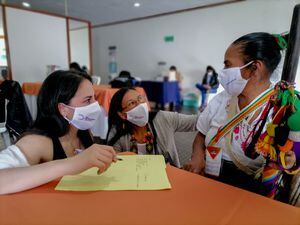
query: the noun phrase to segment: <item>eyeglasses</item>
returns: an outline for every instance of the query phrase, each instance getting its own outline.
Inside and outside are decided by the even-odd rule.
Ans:
[[[146,102],[146,100],[144,96],[140,95],[139,95],[136,100],[130,99],[132,100],[127,101],[126,105],[123,109],[123,110],[125,109],[129,109],[133,108],[139,104],[142,103]]]

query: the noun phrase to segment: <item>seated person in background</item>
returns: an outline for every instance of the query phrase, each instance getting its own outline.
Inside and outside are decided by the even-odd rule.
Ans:
[[[4,81],[5,80],[9,80],[8,73],[8,69],[6,68],[1,70],[1,75]]]
[[[22,88],[18,82],[13,80],[9,80],[8,75],[7,69],[6,69],[1,71],[4,81],[0,85],[0,91],[3,105],[0,105],[0,107],[6,111],[5,122],[5,126],[9,132],[10,136],[15,139],[21,135],[25,130],[31,126],[33,121],[25,99],[23,93]]]
[[[179,105],[182,104],[182,91],[183,77],[182,75],[173,64],[169,69],[169,75],[168,80],[171,81],[177,81],[178,83],[179,92],[178,93],[179,97],[178,100],[175,105]],[[174,102],[171,102],[170,105],[170,110],[173,110],[174,108]]]
[[[136,81],[134,77],[132,77],[129,71],[122,71],[118,74],[120,75],[114,79],[110,82],[111,87],[114,88],[131,87],[135,85],[136,83]]]
[[[87,74],[89,74],[87,66],[83,65],[82,68],[83,72]]]
[[[173,64],[169,69],[169,79],[170,81],[174,80],[178,81],[179,90],[181,91],[182,89],[183,78],[181,74]]]
[[[276,41],[275,37],[268,33],[259,32],[245,35],[239,38],[230,45],[227,50],[224,57],[224,69],[220,71],[219,78],[221,83],[225,90],[219,94],[209,103],[207,108],[199,116],[197,124],[198,133],[194,141],[192,157],[190,161],[185,165],[185,169],[192,172],[213,177],[215,179],[228,184],[254,192],[270,196],[276,194],[282,184],[283,180],[279,179],[271,193],[266,193],[262,184],[262,171],[265,166],[266,160],[262,154],[257,154],[257,148],[256,144],[262,130],[270,129],[266,122],[273,111],[268,109],[268,95],[273,88],[270,79],[271,74],[276,68],[280,62],[281,56],[280,48]],[[293,168],[296,162],[296,156],[294,151],[287,151],[285,155],[286,168]],[[282,192],[288,192],[288,188],[284,187]],[[286,194],[279,193],[279,199]],[[251,110],[242,112],[250,106]],[[237,120],[231,120],[236,116]],[[272,182],[272,176],[268,182]],[[263,123],[262,118],[266,118]]]
[[[197,120],[197,115],[185,115],[172,112],[160,111],[156,113],[149,112],[147,103],[145,98],[132,88],[123,88],[116,92],[111,101],[108,118],[109,122],[109,126],[107,140],[108,145],[113,146],[116,151],[129,151],[141,154],[160,154],[164,156],[166,161],[175,166],[179,167],[181,166],[179,161],[178,154],[175,144],[174,135],[175,132],[184,132],[195,131],[195,124]]]
[[[70,71],[77,72],[77,73],[81,73],[88,74],[87,72],[88,71],[83,68],[85,67],[81,68],[80,66],[77,62],[73,62],[71,63],[70,63],[69,67]]]
[[[204,75],[203,79],[202,84],[197,83],[196,86],[200,91],[201,93],[201,102],[200,111],[202,112],[206,106],[207,104],[209,93],[217,93],[217,89],[219,85],[218,76],[218,74],[217,74],[212,66],[207,66],[205,75]]]
[[[100,76],[90,75],[87,67],[85,66],[80,67],[80,65],[76,62],[72,62],[69,67],[70,67],[70,71],[77,73],[79,75],[83,74],[85,75],[89,75],[91,78],[92,83],[96,85],[99,85],[101,81],[101,77]]]
[[[85,75],[79,75],[70,71],[56,71],[48,76],[44,82],[38,95],[37,104],[38,111],[36,120],[32,130],[24,134],[15,144],[0,152],[0,194],[4,194],[18,192],[38,186],[58,178],[62,176],[76,174],[92,167],[99,167],[99,172],[104,172],[116,158],[116,154],[112,147],[94,144],[89,130],[94,124],[101,111],[98,103],[94,98],[94,91],[89,76]],[[84,116],[85,120],[81,120]]]

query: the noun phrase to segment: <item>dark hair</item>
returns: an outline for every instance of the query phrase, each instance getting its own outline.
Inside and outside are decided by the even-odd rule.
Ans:
[[[70,62],[69,68],[72,69],[77,70],[75,71],[80,71],[81,73],[82,70],[80,66],[77,62],[72,62],[71,64]]]
[[[80,84],[86,79],[90,81],[92,80],[88,75],[75,73],[72,71],[64,71],[60,70],[54,72],[47,77],[43,83],[38,95],[37,102],[37,117],[35,122],[33,126],[33,130],[37,130],[46,135],[55,136],[61,137],[67,133],[69,129],[69,124],[63,117],[60,113],[58,109],[58,103],[70,104],[69,103],[74,96],[77,91]]]
[[[8,78],[8,69],[6,68],[1,70],[1,74],[4,80],[7,80]]]
[[[234,41],[232,45],[239,45],[241,53],[243,54],[245,63],[247,63],[253,60],[259,60],[263,61],[267,68],[270,73],[271,73],[275,70],[279,63],[281,58],[280,48],[274,36],[268,33],[262,32],[257,32],[255,33],[251,33],[243,36]]]
[[[262,32],[255,33],[251,33],[243,36],[234,41],[232,45],[239,45],[242,55],[243,53],[245,63],[256,60],[260,60],[263,61],[268,70],[270,74],[275,70],[279,63],[281,59],[281,54],[280,50],[282,49],[276,41],[276,37],[268,33]],[[265,117],[262,122],[256,123],[254,130],[258,131],[254,134],[250,144],[246,147],[245,153],[249,158],[255,158],[259,155],[253,150],[258,140],[267,121],[267,117]],[[255,128],[259,125],[258,130]],[[268,116],[269,110],[267,114]],[[270,110],[271,108],[267,109]]]
[[[122,71],[119,73],[119,77],[130,78],[131,78],[131,75],[129,71]]]
[[[126,121],[128,120],[123,120],[118,114],[118,112],[122,112],[123,108],[122,105],[122,101],[126,93],[130,90],[135,90],[134,88],[130,87],[124,87],[120,89],[119,89],[112,97],[109,109],[108,118],[108,129],[107,140],[106,140],[108,145],[113,145],[121,136],[126,135],[126,134],[131,132],[133,127],[130,122]],[[116,135],[109,140],[108,139],[109,134],[112,128],[115,128],[117,132]]]
[[[212,66],[208,65],[206,69],[206,73],[209,71],[207,70],[212,70],[213,72],[213,74],[217,74],[215,70]]]
[[[173,65],[168,69],[171,70],[177,71],[177,68]]]

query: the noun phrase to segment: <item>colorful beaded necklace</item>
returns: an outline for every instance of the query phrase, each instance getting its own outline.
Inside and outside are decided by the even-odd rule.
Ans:
[[[144,137],[143,142],[146,143],[146,150],[148,154],[152,154],[154,149],[154,137],[149,128],[149,126],[147,126],[147,131],[145,133]],[[130,144],[130,151],[136,153],[138,153],[137,140],[133,134],[131,135]]]

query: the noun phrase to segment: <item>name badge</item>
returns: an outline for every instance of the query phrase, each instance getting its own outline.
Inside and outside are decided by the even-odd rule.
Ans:
[[[222,151],[220,148],[211,146],[208,146],[206,150],[206,155],[205,153],[206,160],[205,173],[209,175],[216,176],[218,177],[220,173],[222,156]]]

